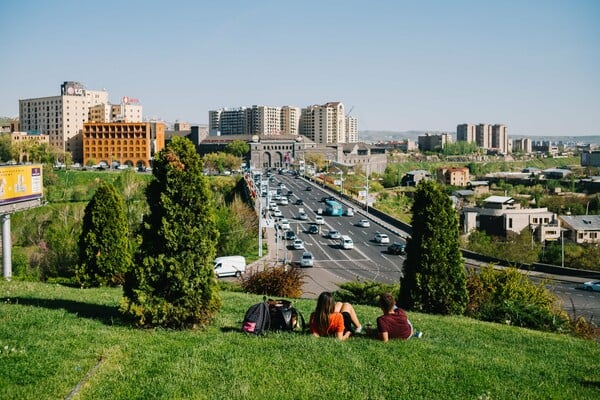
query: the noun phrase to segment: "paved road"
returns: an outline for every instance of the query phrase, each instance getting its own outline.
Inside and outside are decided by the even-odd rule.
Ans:
[[[400,276],[404,257],[386,253],[387,244],[383,245],[374,242],[376,232],[387,233],[391,242],[398,241],[403,242],[402,233],[367,214],[362,210],[356,210],[354,216],[324,216],[325,222],[319,234],[310,234],[306,232],[309,224],[314,221],[319,208],[325,209],[325,205],[320,200],[331,193],[301,178],[295,178],[289,174],[284,175],[274,174],[274,182],[270,183],[270,189],[277,188],[280,182],[285,185],[284,193],[291,189],[290,205],[279,205],[284,217],[290,221],[291,227],[304,242],[306,250],[312,252],[315,258],[315,266],[306,270],[308,277],[305,287],[305,297],[316,297],[322,290],[335,290],[338,283],[345,282],[356,279],[363,280],[373,280],[385,283],[398,283]],[[551,280],[551,285],[555,293],[562,299],[565,310],[596,320],[600,320],[600,293],[583,291],[579,288],[586,279],[556,276],[542,276]],[[299,261],[303,250],[292,250],[291,243],[278,236],[275,245],[277,258],[280,260]],[[337,240],[329,239],[324,235],[332,229],[352,238],[355,246],[352,250],[341,250]],[[358,221],[366,218],[371,221],[371,227],[365,228],[355,226]],[[310,219],[303,221],[298,219],[300,207],[305,211]],[[297,199],[303,199],[304,205],[294,205]],[[534,278],[540,279],[542,274],[537,274]],[[311,191],[306,190],[307,186],[311,186]]]

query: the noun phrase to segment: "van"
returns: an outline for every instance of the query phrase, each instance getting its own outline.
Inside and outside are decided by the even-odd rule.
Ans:
[[[246,272],[246,259],[242,256],[226,256],[222,257],[219,257],[214,260],[214,269],[216,277],[234,276],[238,277],[242,275],[241,274]]]
[[[353,249],[354,247],[353,241],[350,237],[346,235],[342,235],[340,239],[340,247],[343,249]]]

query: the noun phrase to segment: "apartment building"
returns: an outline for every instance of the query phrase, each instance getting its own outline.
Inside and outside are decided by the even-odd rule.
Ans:
[[[94,106],[108,103],[108,91],[87,90],[80,82],[66,81],[60,87],[60,95],[19,100],[19,118],[21,126],[21,131],[48,135],[50,145],[64,152],[70,152],[74,161],[79,162],[83,159],[82,148],[82,134],[83,124],[89,120],[89,109]]]
[[[209,110],[209,132],[210,136],[229,135],[302,135],[315,142],[321,144],[350,143],[358,141],[358,123],[356,118],[346,116],[344,112],[344,105],[340,102],[331,102],[321,105],[312,105],[302,109],[289,106],[278,107],[262,106],[243,107],[234,109]]]
[[[151,166],[151,160],[155,153],[163,149],[165,145],[165,124],[160,122],[120,122],[100,123],[88,122],[83,124],[83,164],[87,165],[90,160],[94,163],[104,162],[112,166],[115,162],[119,165],[127,165],[137,167],[146,167]]]
[[[435,134],[425,133],[427,134],[418,137],[418,146],[421,151],[434,151],[442,149],[446,144],[451,142],[451,138],[450,135],[445,133],[441,134]]]
[[[532,140],[529,138],[519,138],[517,139],[513,139],[512,142],[512,152],[519,153],[529,154],[532,153]]]
[[[495,151],[501,154],[508,154],[511,150],[506,126],[502,124],[493,124],[481,123],[476,125],[467,123],[457,125],[457,141],[475,142],[480,147],[487,150]]]
[[[29,159],[28,144],[37,145],[45,144],[49,145],[49,136],[41,134],[33,134],[25,132],[12,132],[8,135],[10,136],[11,146],[19,151],[18,162],[20,163],[30,161]]]
[[[112,122],[142,122],[143,118],[142,105],[138,103],[131,103],[129,99],[126,96],[121,104],[100,104],[90,107],[89,112],[89,122],[97,122],[101,123]]]

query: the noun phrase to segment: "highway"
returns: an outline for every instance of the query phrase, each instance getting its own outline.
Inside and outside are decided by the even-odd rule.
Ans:
[[[288,205],[278,205],[284,217],[289,220],[291,227],[304,242],[306,251],[313,253],[315,260],[314,268],[324,269],[335,276],[338,283],[356,279],[363,280],[372,280],[390,284],[399,282],[404,259],[403,255],[392,255],[387,253],[387,244],[375,243],[374,238],[377,232],[386,233],[390,238],[390,243],[406,241],[394,232],[400,232],[397,228],[390,230],[382,223],[361,210],[355,210],[354,216],[324,216],[325,223],[321,226],[321,232],[316,234],[306,232],[309,225],[314,222],[319,208],[325,210],[325,204],[320,200],[333,194],[329,191],[325,191],[317,185],[302,178],[296,178],[289,174],[278,174],[275,170],[272,181],[269,185],[270,190],[278,188],[280,182],[286,186],[283,192],[292,191]],[[581,284],[585,279],[539,274],[531,274],[535,282],[543,278],[549,281],[548,287],[563,301],[563,309],[571,314],[582,315],[597,322],[600,318],[600,292],[589,292],[581,290]],[[299,261],[304,250],[293,250],[291,241],[283,240],[281,230],[277,243],[280,260],[285,259],[293,263]],[[339,231],[343,235],[349,235],[354,240],[354,249],[340,249],[339,240],[330,239],[325,236],[330,229]],[[355,224],[362,219],[370,219],[370,227],[360,227]],[[308,220],[298,220],[300,208],[307,214]],[[477,262],[465,260],[467,266],[480,266]],[[304,205],[294,205],[297,199],[302,199]],[[262,199],[265,208],[267,198]],[[305,190],[310,186],[312,190]],[[272,220],[277,224],[277,219]]]

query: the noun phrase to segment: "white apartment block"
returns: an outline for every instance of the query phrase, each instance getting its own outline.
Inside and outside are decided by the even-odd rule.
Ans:
[[[356,118],[346,116],[342,102],[330,102],[323,105],[312,105],[302,109],[289,106],[278,107],[262,106],[253,106],[249,108],[223,109],[209,111],[209,132],[210,136],[229,135],[302,135],[319,144],[350,143],[358,142],[358,127]]]
[[[143,122],[142,104],[130,104],[122,103],[117,105],[113,104],[100,104],[90,107],[89,112],[89,122],[107,123],[114,122]]]
[[[89,120],[89,109],[94,106],[108,103],[108,92],[88,90],[81,84],[77,82],[64,82],[61,86],[61,94],[57,96],[44,97],[19,100],[19,117],[22,131],[44,134],[49,136],[49,144],[65,152],[70,152],[74,161],[80,162],[82,158],[82,134],[83,124]]]

